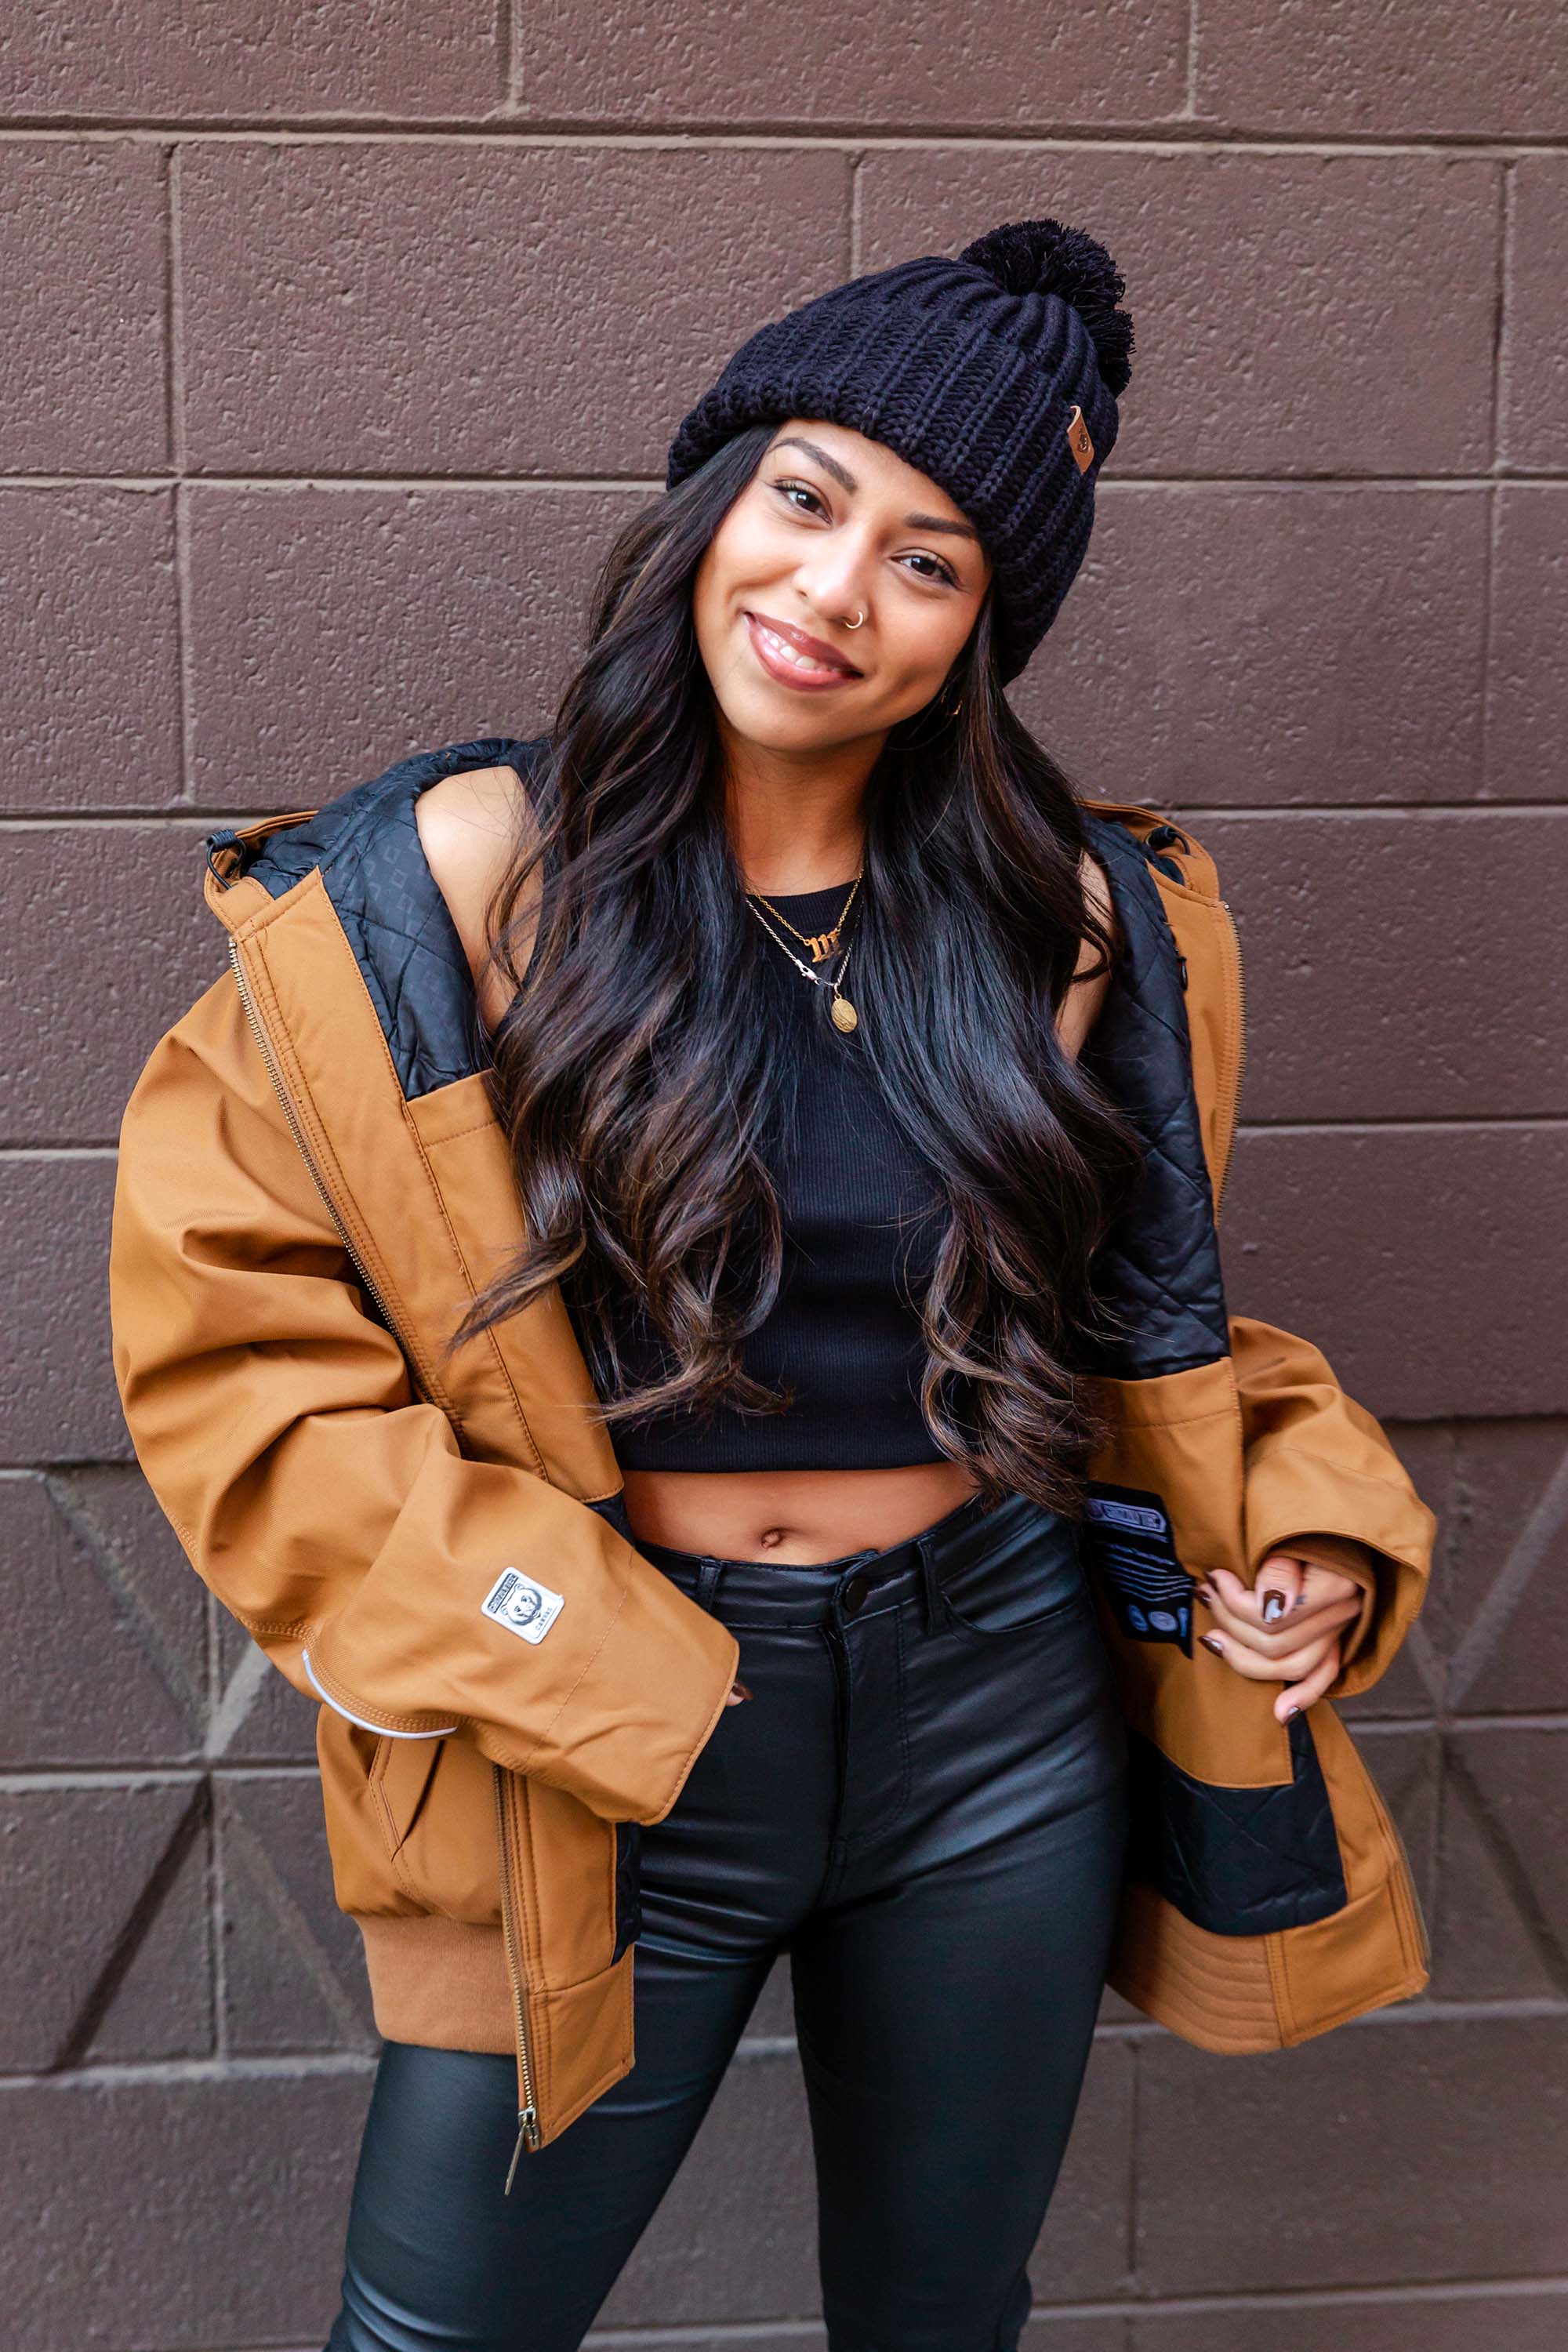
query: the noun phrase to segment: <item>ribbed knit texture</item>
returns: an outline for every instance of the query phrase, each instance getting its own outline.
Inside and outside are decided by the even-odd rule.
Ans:
[[[829,419],[882,443],[942,487],[979,532],[996,571],[997,649],[1005,679],[1020,671],[1053,621],[1089,544],[1096,478],[1118,436],[1117,396],[1130,377],[1131,319],[1114,307],[1122,282],[1105,249],[1084,234],[1048,220],[1005,225],[955,257],[923,257],[844,283],[752,334],[681,423],[668,453],[666,485],[673,488],[741,428],[795,417]],[[1081,410],[1095,452],[1081,470],[1067,436],[1074,405]]]
[[[616,1424],[611,1438],[623,1467],[704,1471],[878,1467],[942,1459],[919,1411],[918,1382],[924,1358],[915,1301],[927,1283],[948,1213],[931,1172],[917,1160],[886,1111],[857,1033],[840,1034],[827,1016],[828,990],[810,986],[775,944],[764,941],[767,981],[785,1055],[784,1085],[793,1104],[781,1150],[767,1159],[784,1215],[785,1250],[780,1294],[771,1315],[743,1346],[744,1368],[771,1386],[793,1382],[797,1402],[784,1414],[751,1414],[720,1407],[705,1423],[689,1412]],[[617,1342],[639,1382],[671,1368],[631,1298],[622,1295],[612,1302]],[[809,933],[832,922],[845,901],[845,884],[770,898],[799,930]],[[573,1300],[570,1274],[561,1286],[570,1313]],[[853,1002],[853,956],[844,977]]]

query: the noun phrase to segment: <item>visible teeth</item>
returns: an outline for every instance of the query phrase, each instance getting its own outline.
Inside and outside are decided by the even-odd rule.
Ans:
[[[826,675],[837,674],[837,666],[816,661],[759,623],[759,630],[772,649],[795,666]]]

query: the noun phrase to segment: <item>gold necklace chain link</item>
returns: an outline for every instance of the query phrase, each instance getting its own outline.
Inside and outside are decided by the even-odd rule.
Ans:
[[[835,1026],[843,1034],[852,1033],[859,1024],[857,1009],[842,992],[841,982],[854,942],[842,952],[836,973],[830,978],[806,966],[774,931],[753,901],[759,898],[797,940],[812,950],[814,962],[826,961],[836,950],[839,934],[863,876],[858,874],[832,929],[813,936],[801,932],[760,892],[747,892],[746,903],[769,937],[779,946],[805,979],[817,987],[827,985],[832,991],[830,1015]]]

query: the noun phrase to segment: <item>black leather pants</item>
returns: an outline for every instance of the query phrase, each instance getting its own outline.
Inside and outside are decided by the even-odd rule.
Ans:
[[[1014,2352],[1030,2302],[1026,2265],[1072,2124],[1100,1992],[1126,1837],[1126,1741],[1071,1527],[1020,1496],[985,1513],[973,1498],[906,1543],[817,1566],[717,1561],[639,1542],[638,1549],[734,1629],[751,1700],[724,1711],[666,1821],[642,1832],[633,2070],[554,2140],[521,2157],[510,2199],[501,2190],[516,2128],[513,2059],[389,2044],[383,2056],[359,2158],[334,2352],[569,2352],[579,2344],[688,2150],[777,1953],[787,1949],[816,2169],[822,2294],[831,2352]]]

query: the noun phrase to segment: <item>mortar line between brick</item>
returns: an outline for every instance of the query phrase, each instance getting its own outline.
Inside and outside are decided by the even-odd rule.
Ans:
[[[210,1823],[205,1887],[209,1957],[208,1981],[214,2052],[223,2061],[229,2057],[226,1940],[224,1930],[223,1876],[224,1865],[223,1832],[216,1778],[210,1769],[205,1775],[207,1783]],[[207,1615],[207,1704],[203,1727],[204,1748],[211,1748],[211,1725],[218,1705],[222,1669],[219,1606],[215,1593],[205,1594]]]
[[[1184,118],[1195,126],[1198,120],[1198,88],[1200,76],[1201,25],[1200,0],[1189,0],[1186,36]]]
[[[663,478],[640,474],[536,474],[525,472],[341,472],[326,464],[278,473],[208,471],[170,472],[0,470],[0,489],[114,489],[128,492],[158,492],[184,480],[191,489],[279,495],[335,495],[424,490],[602,494],[663,491]],[[1107,478],[1098,486],[1097,497],[1117,499],[1165,489],[1357,496],[1373,490],[1489,495],[1500,486],[1548,491],[1568,488],[1568,471],[1546,467],[1500,471],[1495,467],[1483,473],[1314,472],[1171,472],[1142,471]]]
[[[1134,2320],[1148,2317],[1226,2315],[1242,2311],[1279,2314],[1321,2310],[1357,2310],[1365,2306],[1441,2306],[1481,2300],[1568,2294],[1568,2277],[1554,2273],[1537,2276],[1480,2277],[1458,2281],[1391,2283],[1332,2289],[1294,2289],[1187,2294],[1173,2294],[1133,2299],[1079,2299],[1033,2305],[1030,2319],[1047,2324],[1101,2318]],[[818,2346],[824,2341],[821,2321],[781,2319],[676,2326],[595,2329],[584,2339],[584,2352],[706,2352],[706,2348],[795,2339]]]
[[[1568,2278],[1552,2274],[1326,2290],[1286,2289],[1271,2294],[1254,2292],[1187,2296],[1169,2295],[1131,2301],[1035,2304],[1029,2316],[1043,2323],[1100,2317],[1122,2318],[1130,2322],[1142,2316],[1177,2316],[1252,2310],[1273,2312],[1336,2308],[1354,2310],[1366,2306],[1439,2306],[1488,2299],[1548,2297],[1568,2293]],[[676,2352],[792,2339],[818,2346],[824,2341],[821,2321],[779,2319],[663,2328],[595,2329],[584,2339],[585,2352]],[[233,2352],[233,2347],[209,2343],[193,2352]],[[245,2352],[279,2352],[279,2347],[252,2346]],[[135,2347],[135,2352],[163,2352],[163,2346]],[[310,2352],[310,2347],[298,2344],[287,2352]]]
[[[1497,244],[1497,277],[1494,323],[1492,406],[1492,442],[1494,467],[1504,463],[1503,445],[1509,376],[1510,339],[1508,297],[1512,277],[1517,224],[1517,179],[1513,161],[1506,158],[1501,170]]]
[[[182,156],[178,144],[170,151],[167,177],[166,229],[168,258],[168,365],[170,454],[174,480],[172,513],[175,672],[179,685],[181,763],[180,799],[188,804],[195,796],[195,616],[190,574],[190,517],[188,500],[183,486],[188,465],[185,398],[184,306],[181,200]]]
[[[1129,2053],[1131,2082],[1126,2221],[1124,2241],[1124,2276],[1130,2289],[1135,2289],[1139,2270],[1142,2175],[1140,2162],[1140,2143],[1142,2093],[1141,2043],[1142,2039],[1133,2042]]]
[[[165,339],[163,384],[165,452],[172,471],[182,470],[183,457],[179,443],[178,404],[174,377],[178,342],[176,319],[176,271],[174,204],[174,181],[178,167],[179,149],[176,142],[163,149],[163,323]]]
[[[496,39],[500,102],[503,109],[513,110],[521,104],[521,45],[514,37],[513,9],[514,0],[494,0],[496,11]]]
[[[73,1765],[62,1767],[39,1766],[0,1772],[0,1796],[104,1790],[132,1791],[140,1789],[186,1787],[194,1790],[205,1780],[230,1782],[283,1780],[315,1780],[320,1769],[313,1759],[296,1762],[216,1767],[174,1765],[114,1766]]]
[[[273,116],[249,121],[155,119],[32,121],[13,116],[0,131],[0,142],[130,143],[176,141],[184,145],[488,145],[641,150],[683,152],[784,149],[927,154],[945,149],[1016,153],[1117,151],[1161,155],[1213,153],[1336,159],[1502,160],[1568,154],[1568,142],[1561,135],[1518,133],[1498,138],[1467,132],[1325,137],[1312,132],[1227,133],[1213,125],[1194,125],[1185,136],[1181,117],[1167,118],[1158,134],[1136,126],[959,126],[941,121],[905,123],[895,132],[851,123],[752,125],[741,131],[724,121],[645,124],[634,130],[610,130],[590,118],[520,124],[510,121],[334,121],[315,116],[296,123]]]
[[[20,2073],[0,2076],[0,2098],[27,2091],[47,2090],[58,2093],[84,2090],[217,2085],[237,2082],[280,2082],[324,2076],[369,2075],[376,2064],[376,2053],[346,2052],[300,2053],[272,2057],[238,2057],[113,2063],[80,2069],[68,2074]]]

